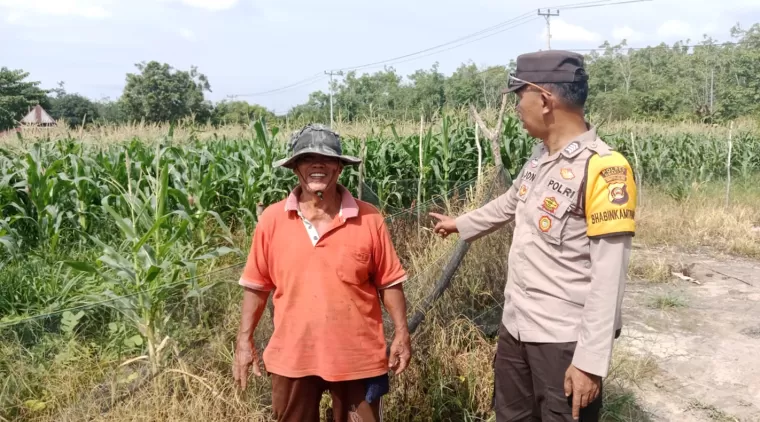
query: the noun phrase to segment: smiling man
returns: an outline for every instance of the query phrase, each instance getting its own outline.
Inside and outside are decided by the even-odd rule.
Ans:
[[[259,359],[253,344],[253,333],[264,311],[270,292],[274,292],[274,331],[263,355],[264,364],[272,379],[273,410],[278,421],[319,421],[319,405],[324,391],[331,391],[334,421],[381,421],[381,396],[387,392],[389,368],[399,374],[406,370],[411,356],[410,338],[407,327],[405,298],[402,285],[406,277],[381,214],[371,205],[356,199],[338,181],[344,165],[360,164],[359,158],[343,155],[339,135],[322,125],[309,125],[293,136],[290,146],[290,157],[281,160],[274,165],[290,169],[298,176],[299,184],[286,199],[270,206],[263,212],[256,227],[246,266],[238,283],[244,287],[241,321],[238,336],[233,373],[241,388],[245,389],[250,368],[260,377]],[[395,336],[387,357],[380,300],[394,321]]]

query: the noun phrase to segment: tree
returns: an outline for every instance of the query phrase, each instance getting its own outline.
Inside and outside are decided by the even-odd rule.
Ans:
[[[98,109],[92,101],[85,97],[78,94],[68,94],[65,90],[63,82],[59,82],[59,88],[50,91],[56,92],[56,97],[50,99],[50,114],[55,120],[64,119],[71,128],[96,121],[99,117]]]
[[[228,101],[224,100],[217,104],[212,113],[212,121],[215,125],[232,124],[243,124],[248,125],[253,120],[257,120],[262,117],[269,121],[273,121],[275,117],[274,113],[262,106],[254,104],[250,104],[244,101]]]
[[[210,85],[206,76],[198,72],[196,67],[192,66],[190,71],[176,71],[169,65],[153,62],[136,64],[140,74],[127,74],[127,82],[121,99],[126,117],[130,120],[144,120],[150,122],[174,122],[187,117],[194,116],[196,120],[205,121],[211,117],[212,105],[204,99],[204,91],[211,91]]]
[[[11,70],[3,66],[0,70],[0,131],[9,129],[17,126],[18,122],[28,112],[30,108],[38,104],[42,105],[45,108],[49,108],[49,104],[47,96],[48,91],[39,88],[40,82],[36,81],[24,81],[30,74],[21,70]]]

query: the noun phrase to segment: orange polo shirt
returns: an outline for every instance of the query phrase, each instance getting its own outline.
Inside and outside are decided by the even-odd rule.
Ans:
[[[403,282],[406,276],[393,245],[383,216],[370,204],[354,199],[348,190],[339,185],[342,200],[340,212],[329,231],[318,236],[300,216],[297,198],[300,188],[296,188],[287,199],[265,208],[255,229],[248,259],[239,282],[242,286],[257,290],[274,291],[274,331],[263,355],[264,364],[268,372],[293,378],[315,375],[329,381],[344,381],[378,376],[388,372],[381,304],[378,295],[378,290]]]

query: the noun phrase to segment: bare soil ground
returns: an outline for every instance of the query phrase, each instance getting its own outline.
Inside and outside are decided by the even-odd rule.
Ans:
[[[651,362],[649,374],[630,381],[634,383],[630,389],[636,396],[644,415],[652,421],[760,421],[760,262],[704,252],[688,254],[665,249],[636,249],[633,255],[638,266],[649,266],[650,280],[645,279],[646,271],[639,271],[642,275],[629,281],[624,306],[624,332],[615,346],[639,361]],[[696,281],[667,276],[673,271],[682,273]],[[652,280],[656,274],[661,280]]]

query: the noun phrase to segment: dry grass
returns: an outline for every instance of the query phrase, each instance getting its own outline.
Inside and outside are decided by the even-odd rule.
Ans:
[[[732,187],[731,205],[725,207],[725,186],[718,184],[709,184],[693,188],[687,198],[681,201],[675,199],[660,189],[644,189],[644,198],[637,211],[637,241],[649,245],[675,246],[685,249],[704,247],[713,248],[721,252],[750,257],[760,258],[760,232],[752,229],[760,226],[760,215],[757,209],[760,202],[760,189],[751,182]]]
[[[641,384],[648,381],[656,374],[659,369],[653,357],[643,357],[635,355],[625,348],[618,344],[613,351],[613,357],[610,371],[604,385],[604,408],[601,420],[620,422],[646,422],[650,421],[649,415],[638,405],[635,392]]]
[[[628,270],[628,274],[630,278],[646,281],[652,283],[664,283],[672,280],[671,267],[667,261],[661,256],[650,257],[639,254],[634,251],[631,255]]]
[[[135,138],[145,141],[162,141],[166,139],[171,125],[164,123],[152,123],[134,122],[125,124],[89,126],[85,129],[81,128],[69,129],[62,121],[56,128],[27,128],[22,133],[24,139],[57,139],[71,136],[89,143],[103,144],[128,142]],[[638,136],[646,136],[651,134],[672,135],[681,135],[686,134],[702,136],[726,137],[728,132],[727,125],[698,124],[691,122],[652,122],[631,120],[610,122],[599,121],[593,115],[590,119],[593,124],[601,124],[601,133],[619,133],[628,134],[633,132]],[[391,123],[399,135],[404,136],[419,134],[419,120],[414,118],[406,120],[392,120],[379,118],[345,121],[337,114],[334,128],[343,135],[360,137],[383,131],[389,134]],[[250,129],[244,125],[227,125],[216,127],[187,119],[174,126],[174,141],[193,139],[208,140],[218,138],[238,138],[250,135]],[[751,119],[742,119],[734,122],[734,134],[760,132],[760,123]],[[285,119],[277,123],[281,133],[288,134],[301,128],[301,124]],[[19,146],[16,134],[11,131],[0,136],[0,147]],[[498,109],[487,109],[479,111],[485,121],[493,126],[498,115]],[[447,110],[445,115],[464,117],[468,115],[467,108],[456,110]],[[433,127],[440,127],[441,116],[437,113],[431,121]],[[510,105],[507,110],[507,114],[514,115],[514,110]]]

